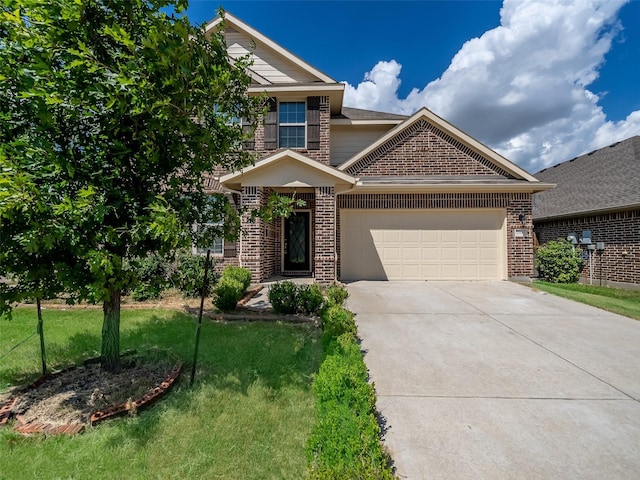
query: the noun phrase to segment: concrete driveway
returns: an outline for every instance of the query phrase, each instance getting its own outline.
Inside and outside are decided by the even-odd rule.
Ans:
[[[355,314],[366,362],[376,387],[379,410],[387,424],[385,442],[393,457],[400,478],[425,479],[640,479],[640,322],[507,282],[361,282],[350,283],[347,305]]]

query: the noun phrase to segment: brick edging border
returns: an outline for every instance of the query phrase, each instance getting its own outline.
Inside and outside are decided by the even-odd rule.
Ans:
[[[90,426],[104,420],[133,411],[137,411],[153,404],[168,391],[178,378],[182,370],[183,363],[178,361],[164,381],[133,402],[123,402],[93,413],[90,418]],[[65,434],[70,435],[79,433],[84,430],[85,424],[75,423],[60,425],[41,422],[28,422],[20,415],[16,415],[17,424],[13,429],[19,433],[26,434],[42,433],[52,435]],[[18,394],[37,387],[54,377],[77,367],[74,365],[52,373],[44,375],[25,387],[15,390]],[[18,400],[18,395],[14,395],[5,401],[0,408],[0,425],[5,425],[12,416],[12,409]]]

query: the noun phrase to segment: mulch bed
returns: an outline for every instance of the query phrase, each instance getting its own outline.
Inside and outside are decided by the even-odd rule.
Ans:
[[[16,430],[25,433],[77,433],[92,423],[123,413],[135,413],[139,409],[152,403],[169,389],[178,376],[182,365],[179,363],[174,366],[160,362],[151,362],[134,357],[123,360],[121,371],[117,373],[103,371],[99,364],[89,364],[67,369],[52,375],[45,376],[17,393],[0,407],[0,423],[6,423],[9,417],[14,416],[17,420]]]

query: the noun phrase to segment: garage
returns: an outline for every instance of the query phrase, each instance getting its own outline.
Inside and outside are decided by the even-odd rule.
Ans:
[[[422,209],[401,210],[381,209],[370,210],[356,209],[341,209],[340,216],[341,279],[345,281],[356,280],[470,280],[503,279],[507,278],[506,254],[505,209],[446,210]]]

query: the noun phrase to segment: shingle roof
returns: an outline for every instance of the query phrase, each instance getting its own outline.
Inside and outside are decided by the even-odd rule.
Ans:
[[[343,107],[341,115],[333,115],[332,118],[337,119],[364,120],[404,120],[408,118],[408,116],[397,114],[352,108],[350,107]]]
[[[543,170],[535,174],[539,181],[558,184],[555,189],[535,194],[533,198],[533,219],[543,219],[553,217],[563,217],[592,212],[623,209],[640,205],[640,136],[635,136]]]

